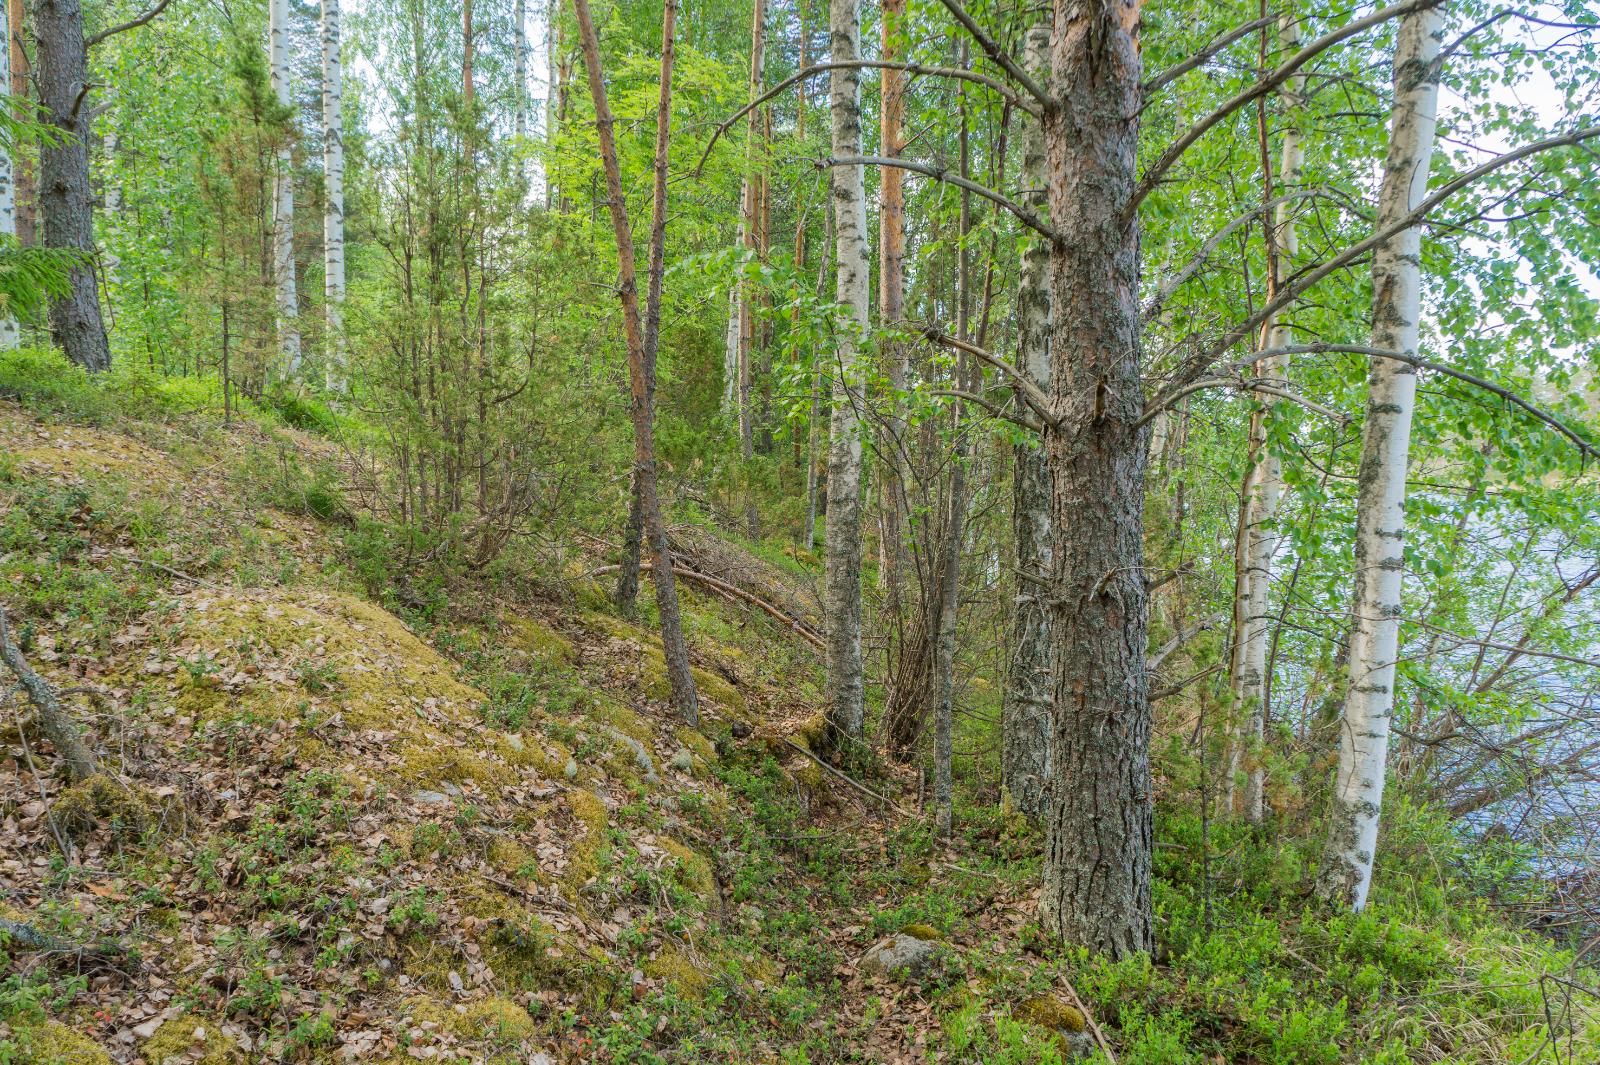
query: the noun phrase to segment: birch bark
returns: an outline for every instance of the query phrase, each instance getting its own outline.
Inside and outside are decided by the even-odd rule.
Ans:
[[[862,469],[860,348],[868,330],[869,297],[864,176],[861,166],[831,167],[836,239],[836,301],[847,310],[849,320],[840,323],[833,372],[826,515],[825,600],[828,619],[827,660],[827,710],[834,747],[842,749],[861,740],[864,717],[861,638],[861,539]],[[836,158],[861,154],[860,75],[855,68],[836,68],[830,73],[831,151]],[[860,54],[859,0],[830,0],[831,58],[837,62],[854,62]]]
[[[1416,368],[1396,360],[1372,359],[1358,485],[1353,614],[1338,767],[1327,841],[1316,893],[1326,901],[1359,911],[1365,906],[1370,886],[1381,812],[1401,612],[1406,474],[1416,387]],[[1434,144],[1444,19],[1442,4],[1407,13],[1399,27],[1394,62],[1394,97],[1390,136],[1375,227],[1381,229],[1405,217],[1424,199]],[[1421,227],[1412,226],[1378,246],[1374,253],[1372,347],[1417,355],[1421,306]]]
[[[13,160],[8,146],[0,142],[0,236],[14,241],[17,236],[16,202],[13,181]],[[0,350],[13,350],[19,345],[19,329],[17,321],[10,314],[0,315]],[[0,92],[9,101],[12,93],[11,48],[0,44]],[[7,43],[11,38],[10,11],[0,7],[0,29],[4,32]]]
[[[1280,540],[1272,529],[1283,489],[1282,461],[1266,444],[1268,413],[1283,401],[1272,400],[1252,416],[1250,438],[1251,456],[1245,489],[1245,565],[1243,579],[1241,649],[1233,686],[1239,705],[1245,708],[1244,746],[1248,753],[1241,810],[1250,822],[1260,824],[1265,815],[1265,772],[1262,759],[1270,684],[1267,669],[1272,571],[1272,561]],[[1297,72],[1281,89],[1285,118],[1280,153],[1278,182],[1285,190],[1298,183],[1305,153],[1299,121],[1305,87],[1305,74]],[[1275,259],[1280,270],[1294,262],[1299,244],[1295,218],[1298,202],[1279,203],[1274,212]],[[1280,55],[1294,55],[1300,48],[1299,24],[1292,8],[1285,8],[1279,20]],[[1262,331],[1266,348],[1283,348],[1293,343],[1293,333],[1279,312],[1266,321]],[[1266,360],[1258,366],[1260,375],[1280,391],[1286,388],[1290,357],[1287,353]]]
[[[321,0],[323,158],[325,191],[324,232],[325,299],[327,378],[329,387],[337,392],[346,390],[347,374],[342,317],[346,286],[344,224],[344,178],[345,174],[342,113],[342,50],[339,0]]]
[[[288,131],[276,152],[273,179],[274,196],[273,243],[279,353],[287,377],[297,378],[301,368],[301,339],[298,318],[298,303],[294,249],[294,182],[292,152]],[[270,79],[276,102],[284,109],[292,106],[290,53],[289,0],[270,0],[269,19]]]

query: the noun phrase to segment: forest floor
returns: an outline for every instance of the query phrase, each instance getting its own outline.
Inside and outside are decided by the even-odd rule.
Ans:
[[[1360,917],[1319,913],[1303,899],[1314,840],[1211,826],[1176,801],[1160,811],[1159,957],[1113,965],[1050,945],[1033,922],[1039,841],[1033,830],[969,796],[958,810],[959,838],[939,845],[916,815],[917,778],[881,767],[867,781],[893,808],[826,772],[806,754],[820,675],[814,647],[765,614],[686,587],[685,616],[705,716],[687,729],[665,707],[665,675],[648,600],[638,621],[618,617],[579,554],[566,570],[447,590],[409,587],[338,492],[342,454],[324,438],[260,420],[48,413],[0,399],[0,592],[29,660],[67,693],[111,773],[74,786],[63,781],[19,698],[0,722],[0,1064],[271,1061],[614,1062],[1053,1062],[1080,1050],[1125,1062],[1600,1061],[1596,1005],[1562,982],[1577,973],[1571,950],[1514,928],[1460,893],[1432,826],[1400,833],[1378,903]],[[872,974],[860,963],[873,944],[898,935],[926,944],[914,973]],[[750,558],[778,586],[785,570]]]

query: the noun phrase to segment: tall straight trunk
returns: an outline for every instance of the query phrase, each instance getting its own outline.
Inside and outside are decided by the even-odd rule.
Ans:
[[[104,211],[101,222],[111,239],[108,246],[102,250],[101,261],[108,302],[119,283],[121,262],[115,251],[115,243],[124,205],[124,197],[117,173],[118,158],[121,150],[120,137],[114,126],[107,122],[107,128],[101,139],[103,166],[101,201]],[[106,102],[104,106],[109,107],[115,98],[115,86],[107,86],[105,90]]]
[[[470,118],[475,98],[474,63],[475,53],[473,10],[472,0],[464,0],[462,11],[463,51],[462,82],[463,98]]]
[[[513,26],[513,131],[519,139],[526,137],[528,129],[527,57],[528,52],[526,0],[514,0],[512,16]]]
[[[26,13],[25,0],[5,0],[8,26],[9,91],[12,97],[13,115],[20,119],[32,119],[36,117],[27,102],[30,96],[30,66],[24,44],[26,37],[25,17]],[[14,195],[16,233],[20,246],[31,248],[37,241],[35,214],[37,194],[31,162],[25,154],[13,159]]]
[[[59,133],[58,142],[41,146],[39,205],[42,218],[42,246],[79,251],[88,259],[94,254],[93,195],[90,186],[88,147],[90,107],[86,106],[86,51],[81,0],[36,0],[32,12],[36,51],[35,84],[44,121]],[[86,262],[71,269],[69,292],[50,301],[50,322],[56,340],[70,360],[90,372],[102,372],[110,367],[109,345],[102,318],[96,276],[92,264]]]
[[[935,702],[935,753],[934,796],[936,833],[947,840],[951,835],[953,819],[953,755],[954,681],[962,547],[966,512],[966,483],[967,441],[960,400],[953,402],[952,423],[955,437],[945,529],[945,542],[940,553],[938,627],[935,648],[934,690]],[[956,305],[958,338],[969,340],[971,280],[971,255],[966,243],[970,230],[970,193],[963,189],[959,200]],[[969,125],[966,83],[962,81],[959,92],[959,168],[962,179],[969,178]],[[967,378],[968,356],[963,352],[956,361],[955,382],[956,391],[973,390]],[[968,61],[967,41],[962,38],[961,67],[966,68]]]
[[[1010,628],[1010,658],[1002,709],[1002,783],[1009,806],[1031,818],[1041,818],[1046,808],[1051,778],[1051,688],[1052,684],[1050,611],[1040,583],[1051,573],[1050,478],[1046,455],[1035,441],[1013,446],[1013,530],[1017,556],[1016,597]],[[1050,249],[1042,239],[1035,237],[1026,244],[1017,286],[1019,364],[1042,389],[1050,388]],[[1044,130],[1036,120],[1027,122],[1023,136],[1022,184],[1029,205],[1042,214],[1046,211]],[[1028,70],[1039,78],[1048,72],[1049,24],[1041,21],[1030,30],[1025,44]]]
[[[699,724],[698,699],[690,667],[676,592],[673,560],[659,499],[653,428],[656,352],[659,336],[661,283],[664,270],[667,183],[676,0],[666,0],[664,8],[650,243],[649,249],[646,312],[641,316],[630,225],[596,35],[587,0],[573,0],[595,113],[595,119],[619,261],[619,291],[629,356],[632,417],[635,441],[634,474],[653,557],[662,640],[673,705],[691,725]]]
[[[759,537],[759,517],[752,486],[748,479],[754,454],[753,364],[756,333],[750,287],[741,283],[737,288],[738,421],[741,458],[746,472],[745,503],[747,532],[753,538]],[[762,112],[759,108],[750,112],[746,158],[746,173],[742,188],[742,235],[745,252],[758,258],[762,251],[762,177],[756,166],[756,146],[762,134]],[[752,101],[760,96],[764,78],[764,35],[766,9],[764,0],[755,0],[752,16],[749,97]]]
[[[840,325],[833,370],[829,461],[826,498],[825,609],[828,618],[827,661],[827,710],[834,747],[844,749],[861,741],[864,720],[861,632],[861,580],[862,438],[859,412],[862,400],[861,347],[868,331],[869,291],[864,173],[860,165],[831,168],[836,238],[836,300],[850,317]],[[861,153],[860,78],[857,68],[835,68],[830,81],[831,151],[835,157],[857,156]],[[859,0],[830,0],[831,58],[836,62],[856,62],[860,52]]]
[[[1268,646],[1272,625],[1270,616],[1272,561],[1280,539],[1272,529],[1284,486],[1281,459],[1266,446],[1268,413],[1283,401],[1273,399],[1252,414],[1249,442],[1250,453],[1245,487],[1244,564],[1242,578],[1240,646],[1233,683],[1237,703],[1245,709],[1244,745],[1251,755],[1245,769],[1242,813],[1252,823],[1261,823],[1265,814],[1265,772],[1262,756],[1269,705]],[[1305,75],[1297,73],[1284,84],[1281,94],[1285,105],[1285,121],[1280,151],[1278,181],[1285,189],[1298,183],[1305,153],[1299,119],[1305,88]],[[1272,264],[1280,274],[1299,252],[1294,203],[1280,203],[1274,210]],[[1292,7],[1286,7],[1279,17],[1279,54],[1294,55],[1300,48],[1299,23]],[[1262,334],[1267,349],[1282,348],[1293,343],[1293,331],[1278,313],[1263,323]],[[1290,357],[1285,353],[1259,363],[1258,373],[1280,391],[1286,388]],[[1270,279],[1275,291],[1281,278]]]
[[[17,237],[16,198],[13,183],[13,160],[9,146],[0,142],[0,237],[13,239]],[[14,317],[0,314],[0,350],[12,350],[19,344],[19,326]],[[11,48],[0,48],[0,93],[9,98],[12,92]],[[7,40],[11,40],[10,6],[0,12],[0,27],[4,28]]]
[[[821,365],[822,359],[818,354],[816,366],[811,376],[811,400],[808,416],[806,456],[806,509],[802,537],[808,551],[816,547],[816,538],[822,464],[819,460],[819,451],[827,446],[823,431],[824,406],[823,401],[829,378],[825,368]],[[816,293],[819,303],[825,295],[832,251],[835,241],[834,219],[831,203],[824,210],[826,217],[821,259],[818,267]]]
[[[1332,903],[1359,911],[1367,902],[1379,829],[1401,613],[1406,472],[1416,387],[1416,368],[1394,360],[1372,359],[1358,485],[1353,614],[1339,761],[1327,843],[1317,884],[1318,895]],[[1406,217],[1424,198],[1434,145],[1439,81],[1438,63],[1444,28],[1442,4],[1407,13],[1399,27],[1394,63],[1394,98],[1390,136],[1375,227],[1380,230]],[[1374,251],[1372,347],[1416,356],[1421,306],[1421,228],[1413,225],[1384,242]]]
[[[879,581],[884,590],[891,634],[900,628],[904,612],[906,553],[903,533],[908,511],[906,489],[909,474],[904,462],[905,425],[897,398],[892,399],[886,427],[891,438],[884,449],[882,505],[882,562]],[[880,170],[879,321],[884,330],[897,326],[904,318],[904,263],[906,255],[904,171],[892,166]],[[891,159],[900,156],[904,142],[906,77],[903,72],[885,68],[880,76],[880,154]],[[889,63],[903,59],[907,0],[882,0],[880,58]],[[902,344],[890,341],[885,362],[889,383],[897,395],[906,385],[906,353]]]
[[[292,378],[299,376],[301,360],[301,339],[298,318],[298,302],[294,248],[294,175],[290,132],[285,130],[281,145],[276,149],[273,179],[274,201],[273,255],[279,353],[286,374]],[[271,83],[276,101],[284,109],[292,106],[289,7],[289,0],[269,0],[269,36]]]
[[[1055,0],[1051,82],[1059,104],[1045,113],[1046,162],[1052,223],[1059,235],[1051,254],[1051,401],[1055,417],[1044,436],[1051,474],[1051,579],[1055,789],[1050,808],[1041,902],[1041,919],[1060,938],[1114,958],[1150,951],[1153,944],[1151,893],[1153,826],[1149,748],[1151,716],[1145,667],[1148,598],[1142,557],[1142,507],[1147,451],[1139,361],[1137,223],[1128,210],[1135,188],[1141,69],[1136,32],[1141,5],[1123,0]]]
[[[323,160],[325,193],[324,230],[325,299],[327,379],[330,388],[340,392],[347,387],[343,327],[343,305],[346,289],[344,223],[344,157],[342,111],[342,54],[339,0],[321,0]]]

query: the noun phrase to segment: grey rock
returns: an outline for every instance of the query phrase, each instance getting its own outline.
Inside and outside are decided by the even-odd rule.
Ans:
[[[882,977],[890,977],[907,971],[914,978],[921,976],[943,948],[938,942],[922,940],[904,933],[898,933],[881,941],[868,950],[859,963],[859,967],[864,972]]]
[[[447,805],[451,804],[451,798],[447,795],[438,791],[419,789],[411,794],[411,801],[429,805]]]

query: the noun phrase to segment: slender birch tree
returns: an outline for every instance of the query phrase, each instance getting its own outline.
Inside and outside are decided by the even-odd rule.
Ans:
[[[0,238],[15,240],[17,236],[16,199],[13,181],[13,159],[9,145],[0,143]],[[11,350],[19,345],[19,328],[17,320],[8,310],[0,314],[0,350]],[[11,50],[8,45],[0,48],[0,92],[9,100],[12,93]],[[0,25],[8,42],[11,36],[10,12],[8,8],[0,11]]]
[[[294,248],[294,181],[291,136],[286,130],[281,143],[276,149],[273,176],[274,213],[273,244],[274,279],[276,290],[278,345],[284,373],[292,379],[299,376],[302,358]],[[271,87],[279,107],[287,112],[293,105],[289,16],[289,0],[269,0],[269,38]]]
[[[1002,781],[1007,801],[1022,814],[1038,819],[1045,810],[1051,774],[1051,620],[1042,584],[1051,570],[1050,515],[1050,477],[1044,453],[1036,441],[1018,443],[1013,449],[1013,530],[1017,556],[1016,597],[1011,619],[1010,658],[1002,710]],[[1050,387],[1050,330],[1049,246],[1040,236],[1030,233],[1024,247],[1017,296],[1019,368],[1042,390]],[[1043,128],[1037,120],[1028,119],[1023,132],[1022,185],[1028,205],[1043,213],[1047,208]],[[1029,71],[1039,78],[1048,70],[1050,29],[1047,20],[1032,27],[1027,35],[1025,59]]]
[[[1415,402],[1417,368],[1409,362],[1374,356],[1371,362],[1358,484],[1353,611],[1337,773],[1327,842],[1317,883],[1318,896],[1334,904],[1360,911],[1367,901],[1378,837],[1394,691],[1404,569],[1405,493],[1411,426]],[[1390,135],[1375,226],[1379,233],[1404,222],[1425,198],[1435,138],[1444,16],[1442,3],[1410,11],[1400,24],[1394,58],[1394,96]],[[1378,244],[1373,254],[1372,348],[1418,357],[1421,307],[1421,227],[1413,223]]]
[[[844,750],[862,738],[864,719],[861,635],[861,569],[862,449],[860,360],[868,326],[870,280],[868,268],[864,170],[860,164],[833,166],[831,176],[835,218],[836,268],[836,300],[849,316],[838,327],[833,371],[825,538],[825,610],[828,620],[827,649],[827,709],[832,745]],[[831,151],[836,158],[857,157],[861,149],[860,76],[857,67],[835,67],[830,74]],[[860,50],[859,0],[830,0],[831,58],[839,64],[857,61]]]
[[[519,139],[527,137],[528,121],[529,95],[527,91],[527,63],[529,47],[526,27],[527,17],[526,0],[514,0],[512,15],[513,77],[513,131]]]
[[[698,698],[688,656],[676,592],[673,560],[664,518],[660,508],[654,438],[655,364],[659,338],[661,286],[664,269],[667,183],[676,0],[665,0],[663,19],[662,44],[646,308],[641,315],[633,244],[614,133],[614,121],[608,104],[597,35],[586,0],[573,0],[591,96],[618,256],[619,287],[629,359],[630,409],[634,431],[634,480],[652,553],[663,647],[673,706],[692,725],[699,724]]]
[[[1262,759],[1270,684],[1267,667],[1273,558],[1280,539],[1273,530],[1283,486],[1282,459],[1267,446],[1268,419],[1284,401],[1270,398],[1252,412],[1249,431],[1247,471],[1243,497],[1239,640],[1232,681],[1237,704],[1244,709],[1243,743],[1235,744],[1230,787],[1238,777],[1238,758],[1245,756],[1242,813],[1252,823],[1261,823],[1265,813],[1265,769]],[[1298,70],[1283,86],[1284,119],[1277,181],[1286,191],[1298,183],[1305,153],[1300,123],[1306,75]],[[1287,267],[1293,263],[1299,247],[1296,219],[1298,202],[1284,200],[1274,208],[1270,290],[1275,292]],[[1263,359],[1256,371],[1263,381],[1280,394],[1286,389],[1290,355],[1286,352]],[[1268,317],[1261,330],[1265,350],[1281,350],[1293,344],[1293,333],[1279,310]],[[1300,47],[1299,21],[1292,7],[1286,7],[1278,18],[1279,54],[1293,55]]]
[[[327,378],[330,388],[338,392],[347,387],[343,327],[343,305],[345,294],[344,182],[345,172],[342,108],[342,50],[339,0],[321,0],[323,158],[325,195],[324,230],[325,299]]]

